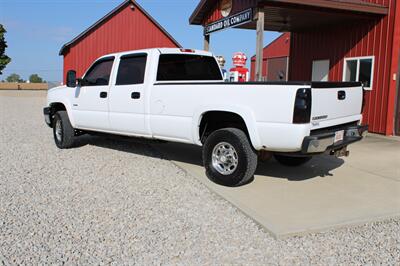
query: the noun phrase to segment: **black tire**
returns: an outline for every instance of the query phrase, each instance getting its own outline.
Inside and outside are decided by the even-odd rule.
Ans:
[[[274,154],[274,158],[281,164],[287,166],[294,167],[302,165],[308,162],[312,159],[312,156],[308,156],[300,157],[282,155]]]
[[[203,148],[203,161],[208,178],[215,183],[226,186],[240,186],[249,182],[253,177],[257,167],[257,154],[250,143],[249,139],[243,131],[235,128],[225,128],[214,132],[209,136],[207,138]],[[229,169],[233,173],[227,173],[223,174],[216,168],[223,166],[222,162],[221,164],[216,163],[217,167],[213,163],[213,154],[214,150],[221,146],[224,143],[230,144],[228,146],[234,147],[236,162],[236,166]]]
[[[68,115],[66,111],[58,111],[55,115],[53,121],[53,135],[56,146],[61,149],[66,149],[71,148],[74,146],[75,136],[75,130],[72,126],[69,119]],[[57,136],[57,123],[60,123],[61,129],[59,133],[61,134],[58,138]]]

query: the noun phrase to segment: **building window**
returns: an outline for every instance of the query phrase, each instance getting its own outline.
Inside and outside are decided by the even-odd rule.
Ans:
[[[345,59],[343,75],[343,81],[352,82],[361,82],[364,84],[364,88],[371,90],[373,83],[374,61],[373,55],[368,57],[346,58]]]

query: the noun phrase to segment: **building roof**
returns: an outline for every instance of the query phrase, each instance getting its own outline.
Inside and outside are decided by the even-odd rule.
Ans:
[[[276,13],[277,11],[285,13],[293,8],[311,8],[349,12],[360,14],[379,15],[386,15],[388,12],[388,8],[384,6],[360,0],[315,0],[311,1],[297,0],[253,0],[252,5],[254,8],[259,7],[263,8],[268,7],[274,7],[271,13]],[[190,24],[197,25],[201,25],[209,11],[216,6],[219,2],[218,0],[200,0],[199,4],[198,4],[189,19]]]
[[[110,12],[96,22],[69,42],[63,45],[59,53],[59,55],[63,55],[67,51],[69,47],[75,43],[83,38],[93,30],[101,25],[110,18],[117,14],[117,13],[128,5],[132,4],[136,8],[139,10],[153,23],[175,44],[179,47],[182,47],[156,20],[148,13],[146,12],[144,8],[139,5],[135,0],[126,0],[123,2],[118,6]]]

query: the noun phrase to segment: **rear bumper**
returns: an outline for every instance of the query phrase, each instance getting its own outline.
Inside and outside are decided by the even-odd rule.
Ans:
[[[43,109],[43,112],[46,124],[50,127],[52,126],[51,119],[51,109],[48,107],[47,107]]]
[[[360,141],[364,137],[368,130],[368,126],[352,126],[342,129],[344,132],[343,140],[335,142],[336,131],[305,137],[303,141],[301,153],[304,154],[312,154],[323,153],[327,151],[337,150],[342,148],[353,143]]]

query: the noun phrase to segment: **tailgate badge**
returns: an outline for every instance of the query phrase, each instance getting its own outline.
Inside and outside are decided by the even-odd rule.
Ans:
[[[312,118],[313,121],[317,120],[321,120],[329,118],[328,117],[328,115],[323,115],[321,116],[317,116]]]

